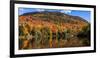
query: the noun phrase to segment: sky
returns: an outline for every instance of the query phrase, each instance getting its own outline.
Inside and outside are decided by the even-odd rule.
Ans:
[[[78,16],[88,21],[89,23],[91,18],[90,17],[90,11],[85,11],[87,10],[83,11],[85,10],[74,10],[62,9],[45,9],[33,8],[20,8],[18,9],[19,15],[25,14],[23,13],[36,12],[41,12],[45,11],[52,12],[59,12],[63,13],[74,16]]]

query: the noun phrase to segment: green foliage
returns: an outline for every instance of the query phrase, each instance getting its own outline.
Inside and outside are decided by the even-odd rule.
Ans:
[[[86,25],[88,26],[84,26],[80,32],[79,32],[77,36],[80,37],[85,37],[89,39],[90,37],[90,25]]]
[[[90,41],[86,38],[85,38],[81,40],[82,44],[85,46],[89,46],[90,45]]]
[[[21,26],[23,25],[19,26],[19,36],[24,35],[23,26]]]

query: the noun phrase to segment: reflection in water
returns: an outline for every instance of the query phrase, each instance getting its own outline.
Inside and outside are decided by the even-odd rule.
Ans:
[[[19,44],[20,48],[20,49],[25,49],[34,48],[32,49],[39,48],[56,48],[60,47],[58,48],[65,47],[77,47],[86,46],[90,46],[90,40],[87,39],[89,38],[84,38],[78,37],[75,35],[73,35],[67,32],[57,32],[53,33],[55,32],[50,32],[50,30],[46,29],[48,30],[44,29],[42,30],[38,31],[40,30],[36,31],[38,30],[34,30],[29,34],[25,36],[29,39],[26,39],[22,40],[24,39],[19,39],[20,43],[19,41],[20,46]],[[23,48],[22,47],[23,45]]]

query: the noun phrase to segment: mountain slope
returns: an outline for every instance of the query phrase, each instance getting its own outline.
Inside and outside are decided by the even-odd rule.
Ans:
[[[32,12],[30,13],[26,13],[22,15],[19,16],[19,38],[21,43],[20,44],[20,49],[33,48],[46,48],[59,47],[57,46],[62,47],[71,47],[76,46],[74,47],[79,46],[88,46],[90,42],[88,38],[86,38],[90,36],[89,32],[90,30],[89,24],[90,26],[89,22],[88,22],[84,19],[80,17],[76,16],[73,16],[58,12],[34,12],[36,13]],[[84,38],[86,39],[80,39],[82,34],[84,36],[88,36]],[[79,39],[77,36],[77,35],[80,37]],[[59,46],[58,44],[59,42]],[[84,33],[85,32],[87,33]],[[22,43],[24,44],[21,44]]]

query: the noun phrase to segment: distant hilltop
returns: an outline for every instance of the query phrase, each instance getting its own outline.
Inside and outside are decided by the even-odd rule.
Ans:
[[[60,21],[61,20],[61,21],[66,23],[68,21],[69,22],[70,21],[77,20],[82,21],[88,23],[89,23],[89,22],[82,18],[78,16],[74,16],[66,14],[59,12],[52,12],[44,11],[42,12],[33,12],[25,13],[19,16],[22,16],[32,15],[36,16],[37,15],[37,17],[42,17],[40,18],[46,17],[44,18],[48,17],[53,19],[52,20],[57,20]],[[60,20],[59,19],[55,19],[56,17],[60,18]],[[44,15],[42,16],[38,16],[39,15]],[[53,17],[54,17],[55,18],[53,18]]]

